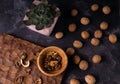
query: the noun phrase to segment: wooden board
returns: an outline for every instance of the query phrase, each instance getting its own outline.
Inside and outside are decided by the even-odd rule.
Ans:
[[[60,75],[55,77],[49,77],[42,74],[39,70],[37,66],[36,60],[37,58],[37,53],[39,53],[44,47],[39,46],[24,40],[22,40],[18,38],[16,38],[10,35],[4,34],[2,35],[0,35],[0,84],[37,84],[36,82],[40,77],[42,80],[42,84],[60,84],[62,79],[63,74]],[[18,61],[20,57],[21,52],[27,53],[26,54],[27,58],[25,59],[30,60],[30,66],[26,68],[25,68],[22,66],[17,67],[16,65],[16,61]],[[21,82],[23,83],[15,83],[16,81]],[[31,71],[28,71],[29,70]]]

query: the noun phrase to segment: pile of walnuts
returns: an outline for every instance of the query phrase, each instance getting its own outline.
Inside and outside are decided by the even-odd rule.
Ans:
[[[92,33],[86,30],[83,30],[80,34],[80,35],[83,40],[87,40],[90,39],[90,44],[95,47],[100,45],[100,41],[103,37],[103,35],[104,37],[103,32],[108,30],[109,28],[109,24],[108,22],[103,20],[103,22],[102,20],[99,24],[99,28],[98,29],[94,31],[93,36],[92,38],[91,34]],[[77,39],[73,41],[73,47],[70,47],[66,49],[67,56],[68,55],[73,56],[73,62],[79,66],[80,70],[83,70],[84,71],[88,69],[89,68],[89,64],[87,60],[81,59],[79,55],[75,54],[75,49],[79,49],[83,47],[84,47],[84,45],[82,41],[81,40],[77,40]],[[88,84],[94,84],[96,83],[96,79],[93,74],[86,74],[84,80],[85,78],[85,82]],[[92,63],[97,64],[99,64],[102,60],[102,56],[100,54],[96,54],[96,52],[92,57],[91,59]],[[79,20],[81,25],[86,26],[90,24],[91,23],[90,18],[89,18],[85,16],[84,16],[79,19],[81,20]],[[111,33],[108,35],[108,39],[111,44],[115,44],[117,41],[118,40],[116,35],[112,33]],[[74,22],[68,25],[68,31],[71,33],[76,32],[77,28],[77,26]],[[108,6],[103,6],[101,12],[105,15],[109,15],[111,12],[111,8]],[[90,9],[92,12],[96,12],[100,9],[98,4],[94,3],[96,4],[92,4],[90,7]],[[76,17],[79,13],[78,9],[74,8],[70,11],[72,12],[70,13],[72,17]],[[70,84],[80,84],[80,80],[74,77],[70,79]],[[55,35],[56,38],[59,39],[63,38],[64,35],[63,32],[57,32]]]

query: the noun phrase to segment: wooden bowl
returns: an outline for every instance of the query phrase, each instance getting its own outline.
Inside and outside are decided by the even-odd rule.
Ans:
[[[37,65],[39,69],[44,75],[49,76],[55,76],[59,75],[64,72],[68,64],[68,60],[67,56],[64,51],[60,48],[55,46],[49,46],[51,47],[47,47],[42,50],[39,54],[38,58],[37,59]],[[62,59],[61,60],[61,67],[59,69],[51,71],[46,70],[44,66],[44,61],[46,60],[44,60],[46,56],[47,52],[48,53],[53,51],[53,52],[57,52]]]

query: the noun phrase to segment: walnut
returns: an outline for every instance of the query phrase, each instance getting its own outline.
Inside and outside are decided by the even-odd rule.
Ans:
[[[82,60],[79,64],[79,68],[82,70],[84,70],[84,71],[88,69],[88,62],[86,60]]]
[[[69,55],[73,55],[75,52],[74,48],[70,48],[72,47],[68,48],[67,47],[66,53]]]
[[[84,39],[88,39],[90,36],[90,34],[86,31],[82,31],[81,33],[81,37]]]
[[[96,80],[94,76],[89,74],[85,76],[85,80],[87,84],[95,84]]]
[[[77,55],[76,54],[73,58],[73,62],[76,64],[79,64],[80,60],[80,57]]]
[[[73,78],[71,79],[70,80],[70,84],[80,84],[79,80],[78,80],[74,78]]]
[[[91,40],[91,44],[94,46],[98,46],[100,43],[99,39],[95,38],[92,38]]]
[[[24,71],[26,71],[26,73],[31,73],[32,69],[30,68],[28,68]]]
[[[77,40],[76,40],[73,42],[73,46],[76,48],[82,48],[83,44],[81,41]]]
[[[86,25],[88,25],[90,22],[89,18],[85,17],[82,17],[80,20],[81,24]]]
[[[20,55],[21,60],[22,59],[26,59],[27,55],[25,52],[21,52]]]
[[[69,32],[75,32],[77,27],[76,24],[73,23],[69,25],[68,28]]]
[[[63,32],[57,32],[55,35],[55,36],[57,39],[61,39],[63,36],[64,35]]]
[[[117,42],[117,36],[114,34],[109,34],[109,41],[114,44],[115,43]]]
[[[77,16],[78,14],[78,10],[76,9],[72,9],[71,14],[71,16]]]
[[[18,69],[21,65],[20,59],[16,59],[15,61],[15,65]]]
[[[97,4],[92,4],[91,7],[92,12],[93,11],[97,11],[99,9],[99,5]]]
[[[100,29],[103,30],[107,30],[108,28],[108,23],[105,21],[104,21],[100,23]]]
[[[26,61],[21,59],[20,61],[22,66],[25,67],[29,67],[30,63],[30,61]]]
[[[100,63],[102,59],[100,55],[96,54],[92,57],[93,64],[94,63]]]
[[[35,82],[35,84],[43,84],[42,78],[38,78]]]
[[[105,6],[102,8],[102,12],[107,15],[110,14],[111,10],[109,6]]]
[[[102,36],[103,35],[101,30],[96,30],[94,33],[94,37],[97,38],[101,38]]]
[[[22,76],[18,76],[20,77],[16,77],[15,80],[15,84],[22,84],[24,77]]]

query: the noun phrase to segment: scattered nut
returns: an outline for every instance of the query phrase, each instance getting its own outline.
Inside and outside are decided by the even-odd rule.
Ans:
[[[94,46],[98,46],[100,43],[99,39],[95,38],[92,38],[91,40],[91,44]]]
[[[15,80],[15,84],[22,84],[24,77],[22,76],[18,76],[20,77],[16,77]]]
[[[97,11],[99,9],[99,5],[97,4],[93,4],[91,7],[92,12],[93,11]]]
[[[72,9],[71,14],[71,16],[77,16],[78,14],[78,10],[76,9]]]
[[[84,39],[88,39],[90,36],[90,34],[86,31],[82,31],[81,33],[81,37]]]
[[[29,61],[24,61],[24,64],[22,58],[20,61],[22,66],[25,67],[29,67],[30,63]]]
[[[105,6],[102,8],[102,12],[107,15],[108,14],[110,14],[111,10],[109,6]]]
[[[78,80],[74,78],[73,78],[71,79],[70,80],[70,84],[80,84],[79,80]]]
[[[117,36],[114,34],[109,34],[109,41],[112,43],[116,43],[117,41]]]
[[[21,65],[20,59],[16,59],[15,61],[15,65],[18,69]]]
[[[67,48],[66,53],[69,55],[73,55],[75,52],[74,48]]]
[[[108,23],[105,21],[104,21],[100,23],[100,29],[105,30],[109,29],[108,28]]]
[[[55,36],[57,39],[61,39],[63,36],[64,35],[63,32],[57,32],[55,35]]]
[[[92,57],[93,64],[94,63],[100,63],[102,59],[100,55],[96,54]]]
[[[76,54],[73,58],[73,62],[76,64],[79,64],[80,60],[80,57],[77,55]]]
[[[88,62],[84,60],[83,60],[79,63],[79,67],[81,70],[85,70],[84,71],[88,69]]]
[[[27,55],[25,52],[21,52],[20,55],[21,60],[22,59],[26,59]]]
[[[96,80],[94,76],[93,75],[89,75],[89,74],[85,76],[85,80],[87,84],[95,84]]]
[[[80,20],[81,24],[86,25],[88,25],[90,22],[89,18],[85,17],[82,17]]]
[[[102,36],[102,31],[100,30],[96,30],[94,33],[94,37],[97,38],[101,38]]]
[[[76,39],[73,43],[73,46],[76,48],[80,48],[84,45],[83,44],[81,41],[77,40]]]
[[[30,68],[28,68],[25,70],[27,74],[28,73],[29,73],[33,70]]]
[[[35,82],[35,84],[42,84],[43,82],[41,78],[38,78]]]
[[[69,25],[68,28],[69,32],[75,32],[77,27],[76,28],[76,24],[73,23]]]

